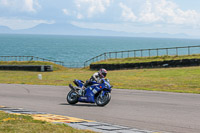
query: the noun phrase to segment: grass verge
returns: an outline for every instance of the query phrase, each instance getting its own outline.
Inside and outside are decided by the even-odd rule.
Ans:
[[[189,59],[200,59],[200,54],[193,54],[195,55],[191,55],[187,56],[189,55],[175,56],[162,56],[146,57],[133,57],[127,58],[111,59],[105,60],[93,63],[94,64],[118,64],[133,63],[142,63],[147,62],[162,61],[176,60]]]
[[[148,69],[140,69],[126,70],[122,70],[108,71],[108,75],[107,78],[109,78],[111,83],[114,87],[114,88],[129,89],[146,90],[176,92],[192,93],[196,93],[200,94],[200,66],[195,67],[191,67],[173,68]],[[0,83],[17,84],[22,84],[53,85],[57,85],[66,86],[70,83],[75,79],[79,79],[84,81],[90,78],[92,74],[97,71],[92,71],[88,69],[61,69],[56,71],[50,72],[41,72],[19,71],[0,71]],[[38,74],[42,74],[42,80],[38,79]]]
[[[54,124],[43,121],[35,120],[30,116],[22,115],[18,115],[10,114],[0,111],[0,133],[21,133],[47,133],[51,132],[58,133],[93,133],[93,131],[85,130],[78,130],[66,125],[67,124]]]

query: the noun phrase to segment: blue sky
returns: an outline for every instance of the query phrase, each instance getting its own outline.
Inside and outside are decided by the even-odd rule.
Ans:
[[[100,29],[131,32],[138,33],[152,33],[157,32],[174,34],[179,33],[183,33],[187,34],[191,36],[196,36],[200,37],[200,1],[196,0],[59,0],[55,2],[55,0],[0,0],[0,26],[7,26],[12,29],[23,29],[30,28],[42,23],[52,24],[55,23],[69,23],[81,27],[95,29]]]

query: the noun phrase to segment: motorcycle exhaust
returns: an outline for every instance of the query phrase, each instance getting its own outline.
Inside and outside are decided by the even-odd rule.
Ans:
[[[75,91],[75,88],[71,85],[73,84],[69,84],[69,86],[71,89],[71,90]]]

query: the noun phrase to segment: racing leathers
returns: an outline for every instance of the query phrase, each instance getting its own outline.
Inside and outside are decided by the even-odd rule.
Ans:
[[[79,91],[79,95],[80,95],[84,94],[85,88],[90,85],[92,85],[92,81],[97,81],[95,82],[100,83],[102,78],[101,77],[99,73],[100,72],[97,72],[93,74],[90,79],[86,81],[86,84],[85,82],[83,86]]]

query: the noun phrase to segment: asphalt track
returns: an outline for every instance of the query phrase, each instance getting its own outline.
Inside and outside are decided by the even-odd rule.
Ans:
[[[52,114],[63,115],[101,122],[103,122],[117,125],[126,126],[143,130],[149,130],[162,132],[183,133],[200,133],[200,94],[171,93],[165,92],[146,91],[132,90],[113,89],[112,94],[111,93],[112,98],[110,102],[107,106],[103,107],[98,107],[93,104],[79,103],[75,105],[69,105],[66,101],[66,96],[70,88],[63,86],[30,85],[8,84],[0,84],[0,105],[16,108],[24,108],[28,110],[33,110],[41,112],[47,112]]]

